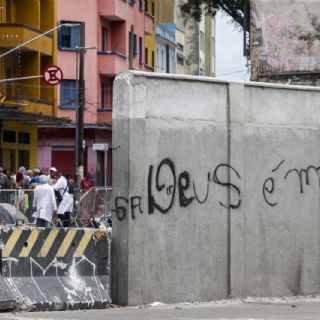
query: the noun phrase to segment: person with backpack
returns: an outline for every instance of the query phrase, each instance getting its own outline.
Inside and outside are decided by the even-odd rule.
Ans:
[[[63,227],[69,227],[70,225],[70,220],[71,214],[73,211],[73,201],[74,203],[73,196],[74,189],[70,179],[71,181],[71,175],[68,173],[66,173],[60,177],[54,185],[53,187],[56,193],[57,197],[57,201],[59,202],[58,207],[57,213],[58,217],[61,221]]]

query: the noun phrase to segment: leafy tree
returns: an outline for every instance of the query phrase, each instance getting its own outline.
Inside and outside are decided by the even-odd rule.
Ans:
[[[186,13],[190,15],[198,21],[200,21],[202,13],[208,14],[209,15],[214,16],[217,10],[223,10],[227,15],[231,16],[233,20],[237,26],[242,28],[244,24],[244,17],[245,7],[248,3],[248,0],[187,0],[187,2],[181,6],[182,10]]]

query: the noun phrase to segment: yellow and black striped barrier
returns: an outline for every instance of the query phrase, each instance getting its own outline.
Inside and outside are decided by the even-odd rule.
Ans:
[[[37,310],[85,308],[97,308],[107,306],[110,300],[108,292],[109,274],[109,245],[106,231],[95,229],[57,228],[47,228],[1,227],[0,236],[2,244],[2,277],[17,297],[17,301],[25,300],[30,308]]]

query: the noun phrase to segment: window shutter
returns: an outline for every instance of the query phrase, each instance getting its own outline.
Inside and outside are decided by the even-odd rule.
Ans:
[[[61,27],[58,31],[58,48],[61,49],[62,47],[62,32]]]
[[[76,46],[80,46],[80,26],[74,26],[72,27],[71,28],[71,48],[75,48]]]
[[[142,42],[142,37],[139,37],[139,63],[142,64],[143,62],[143,54],[142,49],[143,51],[142,46],[143,43]]]
[[[138,35],[134,34],[133,39],[133,52],[135,56],[137,53],[137,36]]]

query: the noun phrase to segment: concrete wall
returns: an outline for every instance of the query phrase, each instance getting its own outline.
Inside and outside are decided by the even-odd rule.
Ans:
[[[112,288],[113,302],[128,305],[160,301],[169,303],[187,301],[206,301],[233,296],[271,296],[320,293],[320,221],[319,174],[320,153],[318,149],[320,117],[319,104],[320,92],[315,89],[250,83],[230,83],[201,78],[138,73],[124,73],[117,77],[114,88],[113,145],[118,147],[113,152],[113,193],[114,201]]]

